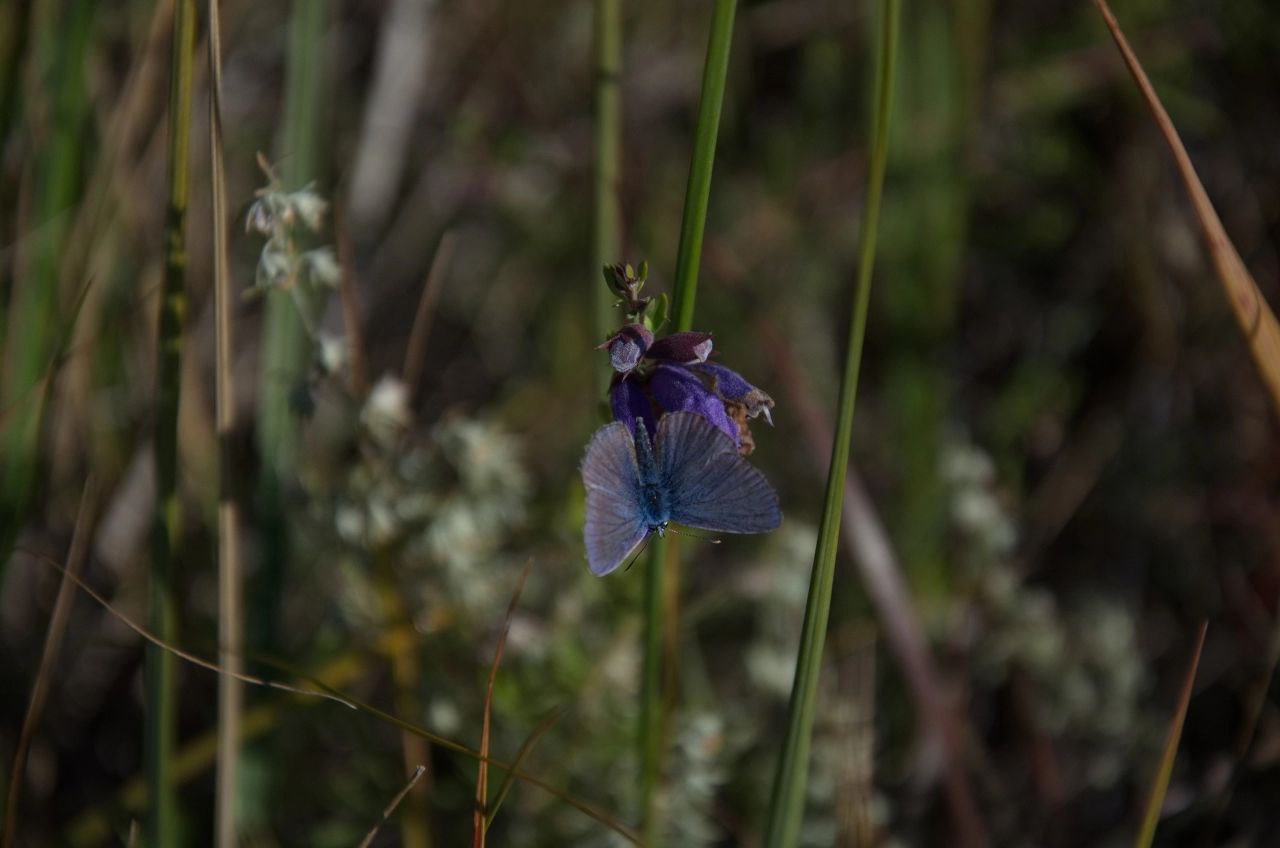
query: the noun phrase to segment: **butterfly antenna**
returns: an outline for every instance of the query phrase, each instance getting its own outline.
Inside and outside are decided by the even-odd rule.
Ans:
[[[624,568],[624,571],[630,570],[640,556],[646,549],[653,534],[649,534],[643,541],[629,560]]]
[[[714,544],[720,544],[722,540],[717,537],[707,535],[693,531],[687,528],[683,530],[678,530],[673,527],[667,526],[666,530],[677,535],[691,537]]]

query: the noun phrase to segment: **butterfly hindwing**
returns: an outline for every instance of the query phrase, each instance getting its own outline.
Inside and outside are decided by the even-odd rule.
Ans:
[[[649,532],[643,518],[639,475],[633,439],[624,423],[615,422],[599,429],[593,436],[587,448],[582,465],[582,474],[586,492],[584,536],[589,567],[594,574],[603,575],[617,568],[644,539]]]
[[[685,412],[668,413],[659,423],[656,444],[657,462],[661,478],[670,498],[670,520],[691,527],[719,532],[740,533],[761,533],[776,529],[782,521],[776,494],[761,472],[740,456],[731,438],[697,414]]]

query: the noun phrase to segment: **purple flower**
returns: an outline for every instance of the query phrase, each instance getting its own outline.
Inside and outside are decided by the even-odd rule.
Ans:
[[[689,411],[699,414],[734,440],[735,446],[740,444],[738,427],[730,418],[722,401],[707,389],[703,382],[690,369],[676,365],[663,364],[656,367],[648,382],[649,391],[659,407],[664,412]]]
[[[744,456],[755,448],[747,422],[761,413],[771,425],[772,399],[729,368],[707,361],[712,349],[711,334],[696,332],[675,333],[656,341],[642,325],[634,324],[623,328],[601,347],[608,347],[615,374],[610,390],[610,403],[614,419],[623,422],[635,434],[637,421],[643,421],[646,433],[655,435],[657,418],[666,412],[685,411],[696,413],[730,437]]]
[[[710,376],[712,380],[712,389],[719,398],[727,404],[738,404],[743,407],[747,417],[754,418],[761,414],[772,427],[771,410],[775,403],[768,394],[746,382],[740,375],[730,369],[714,363],[703,362],[689,366],[693,369]]]
[[[629,431],[635,434],[637,421],[643,420],[645,426],[645,431],[650,434],[656,434],[656,420],[651,402],[646,393],[642,379],[625,375],[615,375],[610,390],[610,405],[614,420],[625,423]]]

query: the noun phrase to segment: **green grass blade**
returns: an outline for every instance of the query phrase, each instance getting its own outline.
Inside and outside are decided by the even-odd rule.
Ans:
[[[879,210],[887,157],[899,13],[898,0],[882,0],[876,50],[875,93],[870,168],[857,267],[857,287],[849,334],[850,338],[839,395],[836,428],[794,682],[791,693],[786,734],[775,776],[766,842],[772,848],[783,848],[797,844],[804,808],[811,736],[824,643],[830,606],[846,472],[850,448],[853,416],[874,261]]]
[[[663,745],[663,630],[666,539],[653,538],[646,560],[643,593],[645,624],[641,678],[641,704],[639,725],[640,781],[640,806],[645,845],[659,845],[660,823],[655,807],[656,796],[661,777]]]
[[[704,68],[692,159],[686,193],[673,289],[674,325],[677,332],[692,329],[697,282],[718,132],[727,77],[733,27],[737,4],[736,0],[716,0]]]
[[[177,442],[184,318],[188,311],[186,290],[186,222],[189,174],[188,159],[195,10],[193,0],[177,0],[173,21],[169,111],[168,198],[165,220],[165,265],[158,338],[155,437],[156,508],[149,592],[150,628],[162,641],[177,642],[178,608],[176,588],[175,554],[180,532],[180,505],[177,484]],[[146,651],[146,766],[151,804],[146,821],[145,843],[153,847],[179,843],[177,802],[173,770],[178,695],[174,679],[175,657],[151,644]]]
[[[1203,622],[1199,628],[1196,640],[1189,661],[1180,695],[1171,720],[1160,762],[1147,799],[1140,829],[1134,843],[1135,848],[1148,848],[1152,845],[1175,761],[1180,738],[1194,684],[1195,678],[1207,631],[1207,622]]]
[[[303,320],[291,291],[273,291],[268,294],[261,349],[259,403],[257,413],[257,433],[261,457],[261,475],[258,494],[258,517],[264,542],[262,592],[255,606],[258,643],[268,646],[274,643],[274,624],[283,584],[281,570],[287,559],[286,524],[281,503],[283,482],[297,463],[297,420],[292,403],[295,390],[304,379],[309,358],[309,342]],[[293,190],[318,177],[320,168],[321,107],[327,61],[322,40],[331,5],[327,0],[293,0],[291,12],[285,91],[284,122],[280,144],[279,170],[286,189]]]
[[[686,331],[692,328],[699,265],[721,112],[722,108],[737,0],[717,0],[714,8],[704,69],[689,177],[684,206],[673,293],[675,331]],[[669,539],[654,539],[645,566],[644,607],[646,616],[640,721],[641,787],[641,811],[646,845],[660,845],[661,824],[654,805],[661,776],[664,744],[662,670],[665,563]]]

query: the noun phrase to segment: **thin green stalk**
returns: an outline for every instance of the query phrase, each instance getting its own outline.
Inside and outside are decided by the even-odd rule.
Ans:
[[[174,558],[180,531],[180,506],[177,485],[177,438],[184,318],[188,310],[185,282],[187,257],[185,232],[188,197],[188,158],[195,9],[193,0],[178,0],[174,11],[169,102],[168,197],[165,220],[165,268],[159,320],[154,448],[155,454],[156,508],[150,583],[150,629],[160,640],[177,642],[177,601]],[[146,823],[146,845],[163,846],[178,844],[178,815],[173,766],[178,695],[174,677],[175,657],[170,653],[149,644],[146,655],[147,744],[146,761],[151,806]]]
[[[282,487],[297,462],[297,418],[291,402],[297,387],[305,377],[310,348],[300,308],[291,292],[273,291],[268,295],[263,333],[257,432],[261,455],[261,473],[258,504],[265,546],[263,558],[263,590],[259,596],[259,644],[267,648],[275,642],[274,625],[283,583],[283,564],[287,559],[287,528],[282,512]],[[293,0],[289,30],[289,48],[285,88],[285,116],[280,146],[279,169],[286,188],[293,190],[318,177],[320,162],[321,113],[325,60],[322,38],[330,7],[328,0]]]
[[[726,84],[733,27],[737,4],[736,0],[717,0],[714,8],[705,62],[673,287],[674,330],[686,331],[692,328],[699,265],[721,112]],[[661,845],[662,824],[655,805],[665,743],[663,729],[663,623],[665,612],[664,566],[669,540],[654,539],[646,564],[644,592],[645,632],[640,723],[641,807],[645,845]]]
[[[655,808],[656,793],[661,777],[661,766],[664,743],[662,731],[663,719],[662,665],[663,648],[664,575],[665,540],[654,538],[651,544],[645,567],[643,602],[645,621],[640,723],[639,730],[642,831],[646,845],[655,846],[660,844],[661,824]]]
[[[593,269],[588,278],[594,294],[593,332],[597,341],[605,337],[614,325],[613,299],[608,289],[600,283],[600,269],[621,259],[621,215],[619,194],[622,128],[621,115],[620,81],[622,45],[621,22],[621,0],[595,0],[595,204]],[[595,387],[602,387],[607,382],[610,371],[605,357],[596,357]]]
[[[791,694],[785,740],[775,776],[766,843],[771,848],[787,848],[797,843],[804,809],[811,736],[826,629],[828,623],[845,480],[850,448],[853,416],[870,293],[880,202],[886,166],[899,15],[899,0],[882,0],[876,53],[875,94],[870,168],[858,259],[856,296],[850,324],[850,338],[839,396],[837,422],[794,682]]]
[[[222,87],[219,0],[208,0],[208,51],[211,86],[209,103],[216,341],[216,384],[215,397],[219,471],[218,532],[218,607],[219,663],[230,673],[219,676],[218,704],[215,844],[223,848],[236,846],[236,795],[243,703],[242,682],[234,676],[242,671],[242,603],[238,505],[234,496],[232,448],[234,421],[234,400],[230,279],[228,269],[227,211],[221,116]]]
[[[674,322],[677,331],[689,330],[692,326],[698,274],[723,97],[726,84],[733,26],[738,0],[716,0],[703,74],[693,153],[685,199],[673,292]]]

